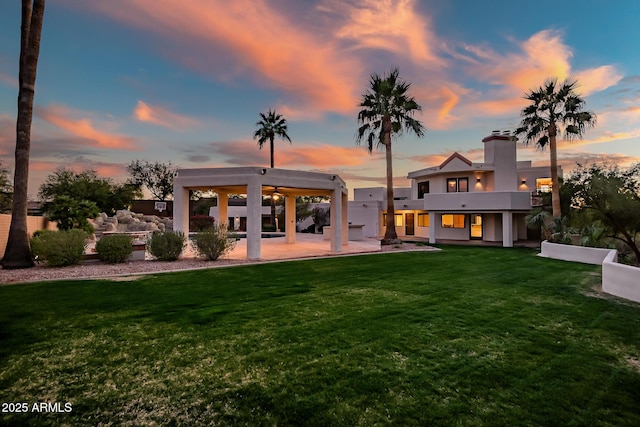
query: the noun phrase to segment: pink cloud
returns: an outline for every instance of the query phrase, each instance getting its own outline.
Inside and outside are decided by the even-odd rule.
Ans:
[[[368,153],[361,147],[340,147],[320,143],[314,144],[296,145],[295,141],[291,145],[282,141],[276,140],[274,159],[276,167],[284,167],[330,168],[344,166],[354,166],[366,163],[369,159]],[[226,158],[226,164],[246,166],[251,165],[269,165],[269,148],[267,144],[261,151],[255,141],[230,141],[210,144],[214,155]]]
[[[142,122],[152,123],[161,126],[172,129],[185,129],[199,125],[198,121],[183,115],[177,114],[158,106],[152,106],[140,100],[139,99],[133,113],[134,118]]]
[[[7,86],[16,88],[16,91],[18,88],[18,78],[7,74],[2,72],[0,72],[0,83],[1,83]]]
[[[431,23],[429,17],[419,14],[416,10],[417,1],[413,0],[364,0],[357,2],[348,2],[332,0],[326,0],[319,5],[318,9],[331,15],[333,19],[345,21],[335,33],[338,38],[350,40],[359,48],[379,49],[393,52],[402,56],[409,55],[413,62],[419,63],[424,66],[425,61],[432,64],[442,65],[443,61],[435,52],[436,39],[431,30]]]
[[[179,2],[171,0],[112,0],[108,2],[88,2],[83,5],[132,26],[155,34],[162,37],[165,53],[189,67],[209,76],[213,73],[220,79],[236,78],[240,75],[249,76],[261,84],[282,89],[291,97],[288,103],[301,104],[322,110],[349,112],[354,110],[357,98],[357,88],[354,84],[362,72],[360,63],[352,57],[342,53],[339,47],[328,36],[309,29],[308,22],[290,17],[273,3],[262,0],[237,0],[232,2],[220,0],[187,0]],[[78,6],[77,2],[67,0],[70,6]]]
[[[457,53],[458,58],[466,58],[468,72],[478,80],[495,84],[496,88],[492,91],[481,94],[485,99],[477,99],[471,102],[468,114],[488,115],[501,115],[520,110],[526,103],[522,100],[524,94],[541,86],[549,78],[556,78],[560,81],[578,79],[578,92],[585,96],[604,90],[619,83],[622,76],[613,65],[607,65],[581,70],[573,70],[570,63],[573,53],[570,47],[564,43],[560,32],[552,30],[544,30],[532,35],[529,39],[516,43],[518,51],[502,54],[485,47],[473,46],[463,46],[464,53]]]
[[[75,136],[87,141],[89,145],[96,147],[107,149],[137,150],[133,138],[100,130],[98,130],[92,120],[87,118],[75,118],[79,116],[87,115],[83,112],[73,111],[61,105],[49,105],[45,107],[34,106],[34,115],[44,121]]]
[[[578,82],[578,86],[577,90],[581,95],[586,96],[590,95],[592,93],[604,90],[615,85],[621,81],[623,77],[613,66],[608,65],[576,72],[574,75]]]

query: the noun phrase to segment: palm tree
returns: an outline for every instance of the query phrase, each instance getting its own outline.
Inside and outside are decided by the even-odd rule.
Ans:
[[[370,76],[369,87],[363,95],[359,106],[363,107],[358,114],[358,121],[360,125],[356,140],[359,145],[365,139],[369,153],[373,152],[374,140],[377,146],[384,145],[386,155],[387,207],[386,231],[381,244],[394,244],[399,243],[395,229],[395,218],[393,186],[391,134],[400,135],[405,131],[411,131],[419,137],[423,136],[425,130],[421,122],[413,118],[414,113],[421,110],[421,106],[407,93],[411,85],[398,77],[399,72],[397,68],[391,70],[389,74],[382,77],[375,73]]]
[[[15,164],[14,173],[14,191],[11,224],[4,256],[0,263],[5,269],[18,268],[28,268],[34,265],[31,255],[27,225],[27,199],[31,129],[35,83],[43,18],[44,14],[45,0],[22,0],[21,40],[19,70],[19,88],[16,133]]]
[[[291,139],[287,133],[288,129],[286,120],[274,110],[269,109],[266,115],[264,113],[260,113],[261,118],[256,124],[258,127],[253,136],[254,139],[257,139],[260,150],[268,139],[270,143],[270,167],[274,169],[274,140],[276,136],[288,140],[291,144]],[[271,198],[271,225],[275,227],[276,223],[275,206],[275,202],[273,198]]]
[[[274,110],[269,109],[266,115],[264,113],[260,113],[261,120],[256,123],[259,129],[255,131],[253,138],[258,140],[260,150],[268,139],[270,143],[270,167],[274,169],[274,140],[276,136],[288,140],[291,144],[291,140],[287,132],[287,123],[285,119]]]
[[[522,137],[525,144],[532,142],[542,149],[549,145],[552,186],[552,213],[554,218],[562,217],[559,188],[557,152],[557,133],[563,131],[566,140],[581,139],[586,129],[595,126],[597,119],[595,113],[584,110],[585,102],[575,91],[577,81],[570,82],[566,80],[559,86],[556,79],[549,79],[539,88],[526,94],[525,98],[532,103],[521,111],[522,120],[515,132],[516,137]]]

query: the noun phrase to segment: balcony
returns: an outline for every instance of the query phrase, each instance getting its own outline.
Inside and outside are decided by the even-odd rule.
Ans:
[[[532,206],[532,195],[527,191],[515,192],[472,192],[425,194],[425,209],[436,211],[492,211],[515,210],[530,210]]]

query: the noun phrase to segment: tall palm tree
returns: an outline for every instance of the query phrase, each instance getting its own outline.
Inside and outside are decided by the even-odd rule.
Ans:
[[[386,155],[387,207],[386,229],[382,244],[394,244],[399,242],[395,228],[395,217],[393,187],[392,158],[392,143],[391,134],[400,135],[405,131],[413,132],[419,137],[423,137],[425,129],[420,121],[413,118],[414,113],[421,110],[421,106],[416,102],[414,97],[407,94],[411,84],[398,77],[400,72],[395,68],[387,75],[381,76],[375,73],[370,76],[369,87],[363,95],[359,106],[363,107],[358,114],[359,127],[356,141],[359,145],[363,140],[367,142],[368,151],[372,153],[374,145],[384,146]]]
[[[287,140],[291,143],[291,139],[287,133],[288,129],[286,120],[274,110],[269,109],[266,115],[264,113],[260,113],[261,118],[256,124],[258,127],[253,136],[254,139],[257,139],[260,150],[268,139],[269,140],[270,146],[270,167],[274,169],[274,140],[277,135],[282,139]],[[271,198],[271,225],[275,227],[276,223],[275,202],[273,198]]]
[[[260,150],[268,139],[270,146],[270,167],[274,169],[274,140],[277,135],[284,140],[287,139],[291,144],[291,139],[287,133],[288,129],[286,120],[274,110],[269,109],[266,115],[264,113],[260,113],[261,118],[256,124],[258,127],[253,136],[254,139],[257,139]]]
[[[560,200],[557,155],[557,138],[558,132],[563,132],[566,140],[581,139],[586,129],[595,126],[597,118],[595,114],[584,109],[586,103],[575,91],[577,81],[570,82],[566,80],[559,86],[557,79],[548,79],[544,85],[526,94],[525,98],[532,103],[521,111],[522,120],[515,132],[516,137],[522,137],[525,144],[533,142],[542,149],[549,145],[552,186],[552,212],[554,219],[562,216]]]
[[[0,263],[5,269],[33,267],[33,261],[31,256],[27,226],[27,200],[31,128],[36,75],[43,18],[44,14],[45,0],[22,0],[21,41],[19,67],[19,88],[16,133],[15,164],[14,171],[14,191],[11,224],[4,256]]]

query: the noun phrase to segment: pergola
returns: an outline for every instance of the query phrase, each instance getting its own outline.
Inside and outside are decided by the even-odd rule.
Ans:
[[[342,252],[342,246],[347,244],[348,235],[347,212],[347,189],[345,183],[338,175],[290,170],[253,167],[179,169],[174,180],[174,197],[173,212],[174,230],[187,233],[189,229],[189,190],[214,191],[218,196],[218,211],[219,221],[226,222],[228,207],[228,194],[247,194],[247,259],[261,259],[261,216],[262,196],[278,193],[285,197],[285,243],[295,244],[296,238],[296,209],[295,196],[324,196],[330,198],[330,220],[331,226],[330,247],[332,252]]]

